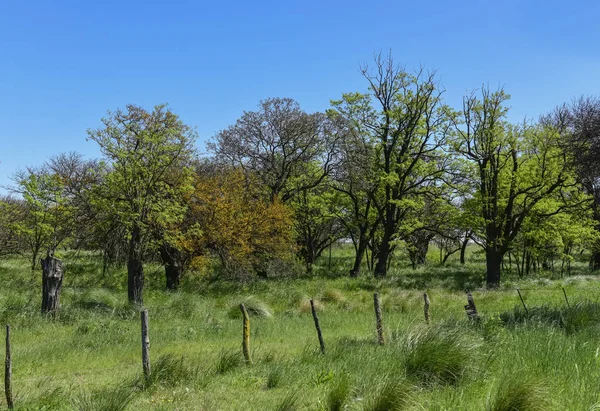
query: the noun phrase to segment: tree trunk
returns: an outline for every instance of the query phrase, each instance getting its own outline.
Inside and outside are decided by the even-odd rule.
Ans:
[[[378,250],[377,261],[374,270],[374,276],[379,278],[380,277],[385,277],[387,274],[387,265],[390,252],[390,244],[392,235],[391,228],[385,227],[383,236]]]
[[[360,273],[362,262],[368,245],[368,241],[366,240],[365,236],[361,235],[356,252],[355,258],[354,262],[353,267],[350,272],[350,277],[358,277]]]
[[[59,309],[60,303],[60,295],[64,273],[63,272],[61,260],[54,258],[53,251],[49,250],[46,259],[41,259],[42,273],[42,305],[41,309],[42,313],[52,313]]]
[[[467,235],[466,234],[462,244],[460,252],[460,264],[464,265],[465,263],[465,257],[466,251],[468,244],[469,240],[469,236]]]
[[[144,275],[142,257],[142,245],[141,230],[139,226],[135,225],[132,231],[129,247],[129,251],[127,267],[128,273],[128,300],[130,302],[142,305],[143,303],[143,297]]]
[[[501,251],[495,247],[489,246],[486,250],[486,269],[487,267],[486,282],[488,287],[495,288],[499,286],[500,282],[501,271],[502,255]]]
[[[163,244],[160,249],[161,258],[165,268],[166,284],[167,290],[176,290],[179,288],[180,280],[183,274],[183,267],[179,250],[167,244]]]
[[[590,264],[590,268],[595,271],[600,269],[600,251],[594,251],[592,254],[591,262]]]

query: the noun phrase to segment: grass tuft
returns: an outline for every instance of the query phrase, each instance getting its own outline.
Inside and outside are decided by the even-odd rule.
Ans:
[[[342,303],[346,301],[346,298],[342,291],[338,289],[333,288],[329,288],[324,291],[322,295],[321,300],[325,302],[336,303]]]
[[[404,363],[407,375],[415,378],[425,384],[455,384],[471,369],[475,368],[479,356],[478,351],[481,345],[479,340],[476,336],[470,335],[466,336],[464,331],[459,328],[435,327],[422,327],[407,335],[404,345],[406,352]]]
[[[219,374],[223,374],[228,372],[240,366],[243,362],[241,354],[239,350],[226,349],[220,352],[216,367],[216,372]]]
[[[365,405],[365,411],[398,411],[408,409],[414,401],[413,395],[413,389],[405,380],[390,377],[386,377],[369,402]]]
[[[183,357],[178,357],[171,354],[160,356],[157,361],[152,364],[151,375],[147,378],[141,377],[138,381],[138,385],[145,389],[157,386],[166,387],[174,387],[187,382],[197,382],[201,372],[200,367],[196,364]]]
[[[300,408],[298,406],[298,402],[299,396],[298,391],[290,391],[279,404],[276,408],[276,411],[294,411]]]
[[[125,410],[133,398],[135,392],[133,388],[126,385],[116,387],[107,387],[96,390],[92,392],[82,392],[70,399],[71,405],[75,410],[82,411],[121,411]]]
[[[543,411],[549,409],[548,397],[548,393],[544,386],[537,381],[531,379],[521,378],[504,378],[498,387],[491,401],[488,406],[488,411]]]
[[[344,376],[339,378],[336,382],[331,388],[327,396],[326,405],[326,409],[330,411],[339,411],[343,410],[348,400],[350,393],[350,382],[348,377]]]
[[[248,297],[238,302],[231,306],[228,312],[228,318],[241,318],[240,304],[244,304],[249,315],[250,316],[266,318],[271,318],[273,315],[272,310],[267,304],[255,297]]]

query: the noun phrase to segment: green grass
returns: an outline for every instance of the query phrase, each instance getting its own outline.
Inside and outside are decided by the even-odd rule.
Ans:
[[[577,275],[569,277],[550,272],[523,279],[508,274],[500,291],[488,291],[482,288],[483,263],[479,254],[469,254],[469,263],[462,267],[454,258],[445,268],[432,261],[414,271],[404,259],[392,268],[389,278],[379,281],[364,275],[354,280],[346,277],[352,257],[347,248],[334,249],[330,271],[326,258],[317,265],[313,276],[238,283],[214,281],[193,274],[185,276],[180,293],[164,292],[162,267],[148,264],[145,306],[149,312],[152,372],[149,380],[142,377],[139,311],[126,303],[126,270],[117,268],[103,275],[99,256],[83,253],[76,257],[64,252],[66,265],[61,311],[53,318],[40,315],[41,272],[30,273],[26,259],[0,260],[0,322],[12,325],[13,387],[17,409],[36,410],[148,409],[153,410],[360,410],[396,409],[419,410],[586,410],[600,407],[600,299],[600,280],[585,273],[583,260],[575,266]],[[245,365],[241,352],[242,327],[239,305],[242,301],[250,311],[252,365]],[[381,294],[386,345],[378,346],[373,308],[373,291]],[[316,298],[327,354],[321,355],[307,299]],[[466,288],[471,289],[482,320],[477,324],[467,320],[464,309]],[[431,325],[424,325],[422,292],[427,291],[431,301]],[[521,287],[528,313],[522,306],[514,287]],[[562,287],[567,291],[570,307],[565,303]]]

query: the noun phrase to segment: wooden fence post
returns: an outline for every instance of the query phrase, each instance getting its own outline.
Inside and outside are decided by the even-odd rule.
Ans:
[[[468,304],[464,306],[467,315],[470,320],[478,321],[479,319],[478,313],[476,308],[472,294],[469,292],[467,292],[467,296]]]
[[[430,322],[430,316],[429,312],[430,302],[427,292],[423,294],[424,300],[424,313],[425,321],[428,325]]]
[[[148,312],[145,308],[141,313],[141,324],[142,356],[142,360],[144,376],[147,380],[150,376],[151,372],[151,367],[149,353],[150,342],[149,335],[148,316]]]
[[[10,332],[10,325],[6,325],[6,346],[5,369],[5,392],[7,403],[8,409],[13,409],[14,405],[13,403],[12,388],[12,360],[11,355]]]
[[[379,294],[375,292],[373,296],[374,302],[374,307],[376,318],[376,325],[378,340],[379,345],[384,345],[385,343],[383,325],[382,320],[382,316],[379,298]]]
[[[529,312],[528,309],[524,301],[520,292],[520,289],[517,288],[517,290],[518,294],[523,306],[526,313],[528,316]]]
[[[249,316],[244,304],[240,304],[240,309],[242,313],[243,317],[243,335],[242,348],[244,357],[247,364],[252,364],[252,361],[250,351],[250,321]]]
[[[325,345],[323,339],[318,317],[316,311],[313,299],[310,299],[311,310],[315,325],[317,332],[321,351],[324,355],[325,351]]]

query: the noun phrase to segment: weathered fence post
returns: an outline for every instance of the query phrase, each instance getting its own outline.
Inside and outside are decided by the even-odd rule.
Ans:
[[[317,332],[321,351],[324,355],[325,351],[325,345],[323,339],[318,317],[316,311],[313,299],[310,299],[311,310],[315,325]]]
[[[43,275],[42,280],[42,305],[41,309],[43,313],[52,313],[59,309],[60,301],[60,296],[63,278],[62,261],[56,258],[55,259],[53,250],[49,249],[46,258],[41,260],[42,271]]]
[[[11,354],[10,331],[10,325],[6,325],[6,346],[5,369],[5,392],[7,403],[8,409],[13,409],[14,405],[13,403],[12,388],[12,361]]]
[[[563,286],[562,289],[566,303],[567,307],[570,308],[570,306],[566,292],[566,291]]]
[[[145,308],[141,313],[141,323],[142,357],[142,361],[144,376],[147,380],[150,376],[151,372],[151,367],[149,354],[150,342],[149,335],[148,316],[148,312]]]
[[[383,325],[382,320],[382,316],[379,298],[379,294],[375,292],[373,296],[374,300],[374,307],[376,318],[376,326],[378,339],[378,343],[381,345],[385,344]]]
[[[244,357],[247,364],[252,364],[252,361],[250,351],[250,321],[249,316],[244,304],[240,304],[240,309],[242,313],[243,317],[243,335],[242,348]]]
[[[518,294],[523,306],[526,313],[528,316],[529,312],[528,309],[524,301],[520,292],[520,289],[517,288],[517,290]]]
[[[424,313],[425,321],[428,325],[430,322],[430,316],[429,312],[430,302],[427,292],[423,294],[424,300]]]
[[[476,308],[472,294],[469,292],[467,292],[467,296],[468,304],[464,306],[467,315],[470,320],[478,321],[479,319],[478,313]]]

